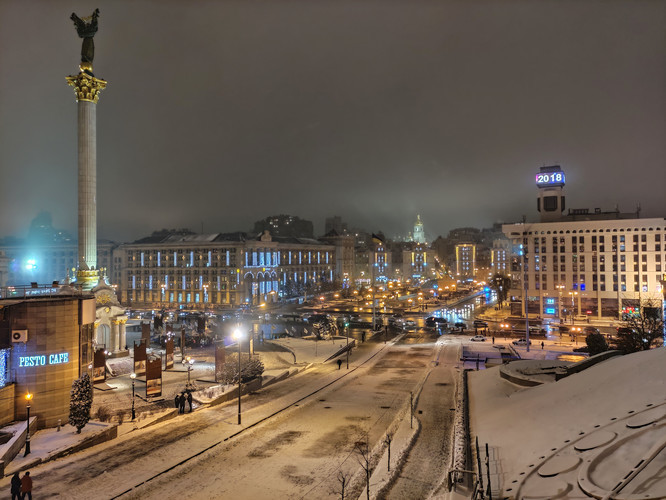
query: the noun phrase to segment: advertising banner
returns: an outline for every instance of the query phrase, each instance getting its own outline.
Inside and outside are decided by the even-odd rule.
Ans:
[[[184,359],[185,338],[185,330],[184,326],[181,326],[180,338],[180,342],[181,354]]]
[[[141,326],[142,328],[142,334],[141,338],[143,342],[144,340],[146,345],[149,345],[150,341],[151,326],[149,322],[147,323],[142,322]]]
[[[145,371],[146,375],[146,397],[157,397],[162,395],[162,367],[161,358],[152,356],[146,360],[146,367]]]
[[[95,350],[94,354],[93,371],[93,383],[97,383],[104,382],[106,379],[105,359],[106,357],[104,348],[100,348]]]
[[[215,345],[215,381],[219,382],[220,375],[224,369],[225,361],[225,353],[226,355],[225,347],[223,342],[220,342]]]
[[[147,357],[146,348],[146,344],[142,339],[141,342],[137,344],[136,342],[134,345],[134,372],[136,376],[140,376],[145,375],[146,371],[146,363]]]
[[[172,369],[174,365],[174,338],[169,338],[166,342],[165,366],[165,370]]]

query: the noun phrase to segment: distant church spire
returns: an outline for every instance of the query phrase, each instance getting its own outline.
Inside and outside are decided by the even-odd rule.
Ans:
[[[419,214],[417,214],[417,219],[414,225],[413,236],[413,241],[417,243],[426,243],[424,228]]]

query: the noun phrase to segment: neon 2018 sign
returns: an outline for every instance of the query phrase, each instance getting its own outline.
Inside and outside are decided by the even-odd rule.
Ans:
[[[19,356],[19,367],[23,367],[44,366],[49,365],[64,364],[69,362],[69,354],[65,352],[66,353],[61,353],[45,355],[25,356]]]
[[[561,172],[540,173],[536,174],[536,183],[538,187],[559,186],[563,186],[565,183],[565,177],[564,173],[560,171]]]

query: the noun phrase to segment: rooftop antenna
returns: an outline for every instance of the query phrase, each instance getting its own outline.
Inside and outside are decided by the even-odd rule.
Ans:
[[[641,207],[640,202],[638,202],[636,208],[636,217],[639,218],[640,218]]]

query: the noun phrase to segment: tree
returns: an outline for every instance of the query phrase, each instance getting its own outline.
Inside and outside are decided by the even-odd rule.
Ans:
[[[77,434],[81,434],[81,429],[87,424],[90,419],[90,414],[93,398],[92,392],[93,388],[89,375],[85,372],[81,377],[73,382],[71,392],[70,405],[69,424],[77,428]]]
[[[586,336],[586,342],[589,355],[592,356],[608,350],[609,348],[605,336],[600,333],[592,333]]]
[[[241,353],[241,382],[245,383],[262,375],[264,370],[264,365],[257,356],[251,358],[249,354]],[[218,375],[217,379],[226,384],[238,384],[238,354],[234,353],[226,357],[226,361]]]
[[[357,459],[362,468],[365,473],[366,479],[366,490],[367,500],[370,500],[370,486],[369,482],[372,469],[371,458],[371,452],[368,441],[370,436],[366,435],[363,439],[355,443],[355,451],[357,454]]]
[[[616,347],[626,353],[631,353],[650,349],[663,334],[664,325],[663,316],[663,312],[658,301],[648,300],[642,306],[639,313],[627,316],[623,326],[618,329],[616,340]]]
[[[499,307],[501,308],[508,297],[508,293],[511,285],[511,278],[507,276],[497,273],[491,278],[490,283],[491,288],[496,292]]]

